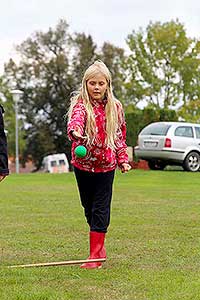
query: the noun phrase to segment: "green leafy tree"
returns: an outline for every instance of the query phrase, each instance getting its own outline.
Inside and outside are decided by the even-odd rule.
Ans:
[[[178,113],[182,120],[189,122],[198,123],[200,123],[200,100],[198,99],[194,99],[196,100],[191,100],[180,108],[180,111],[179,109]]]
[[[184,27],[178,20],[164,23],[157,22],[149,24],[144,32],[141,28],[138,32],[134,32],[128,36],[127,41],[130,50],[130,54],[125,63],[127,71],[126,75],[125,86],[127,97],[127,101],[135,104],[144,105],[150,104],[158,108],[175,108],[198,96],[199,94],[199,59],[199,42],[193,39],[187,37]]]
[[[39,143],[38,148],[43,149],[43,154],[41,150],[39,155],[43,156],[53,150],[57,152],[69,152],[69,144],[66,144],[65,127],[64,116],[67,110],[69,104],[70,94],[74,86],[73,77],[70,71],[69,60],[69,56],[71,49],[71,37],[68,32],[68,26],[66,22],[61,20],[54,30],[50,28],[47,33],[37,32],[17,47],[18,52],[21,58],[18,65],[11,59],[5,68],[5,73],[9,82],[14,82],[18,88],[24,91],[23,102],[20,106],[21,113],[25,116],[26,132],[26,151],[24,151],[24,161],[31,153],[38,169],[40,164],[41,160],[33,149],[33,143]],[[38,137],[35,141],[35,137]]]
[[[90,35],[81,34],[77,33],[73,35],[69,34],[68,25],[65,20],[60,20],[55,29],[49,28],[48,32],[36,32],[16,48],[20,58],[18,63],[11,59],[5,66],[5,74],[8,84],[13,85],[24,92],[22,103],[20,105],[20,112],[24,117],[24,125],[26,146],[23,153],[23,158],[24,162],[31,156],[38,170],[41,164],[41,159],[43,156],[53,152],[65,152],[70,160],[70,143],[66,138],[66,124],[64,116],[66,115],[70,102],[71,93],[78,89],[85,69],[97,58],[101,57],[109,67],[114,78],[114,85],[116,94],[120,94],[121,85],[120,76],[120,61],[123,56],[123,50],[115,47],[110,44],[104,44],[101,56],[97,51],[97,47]]]

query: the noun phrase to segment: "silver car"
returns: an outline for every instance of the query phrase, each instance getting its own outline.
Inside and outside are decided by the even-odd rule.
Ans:
[[[157,123],[152,123],[145,127],[140,133],[138,137],[138,145],[135,147],[134,152],[136,157],[147,161],[150,169],[156,170],[160,170],[164,169],[168,165],[178,165],[182,166],[185,170],[194,172],[199,171],[200,167],[200,126],[199,124],[180,122],[155,122]]]

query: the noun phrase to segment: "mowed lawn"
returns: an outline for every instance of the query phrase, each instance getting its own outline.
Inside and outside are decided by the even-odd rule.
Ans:
[[[80,203],[73,173],[67,174],[44,174],[12,175],[0,184],[0,258],[1,262],[0,273],[0,300],[62,300],[66,299],[83,300],[121,300],[126,299],[147,300],[200,300],[200,173],[191,173],[180,171],[152,171],[134,170],[127,174],[116,173],[114,188],[111,222],[107,236],[106,243],[108,258],[101,270],[87,270],[81,269],[77,266],[67,266],[21,269],[9,269],[7,266],[16,264],[59,261],[77,259],[85,259],[88,255],[88,227],[85,221]]]

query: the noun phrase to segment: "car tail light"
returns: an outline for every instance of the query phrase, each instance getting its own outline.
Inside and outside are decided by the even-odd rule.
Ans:
[[[167,138],[166,137],[164,147],[169,148],[171,147],[171,139]]]

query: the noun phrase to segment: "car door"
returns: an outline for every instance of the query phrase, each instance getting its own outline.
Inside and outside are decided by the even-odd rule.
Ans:
[[[200,150],[200,127],[196,126],[194,127],[195,131],[196,141],[196,145]]]
[[[173,145],[172,146],[175,151],[185,152],[185,149],[195,144],[193,127],[188,125],[180,125],[176,127],[174,131]]]

